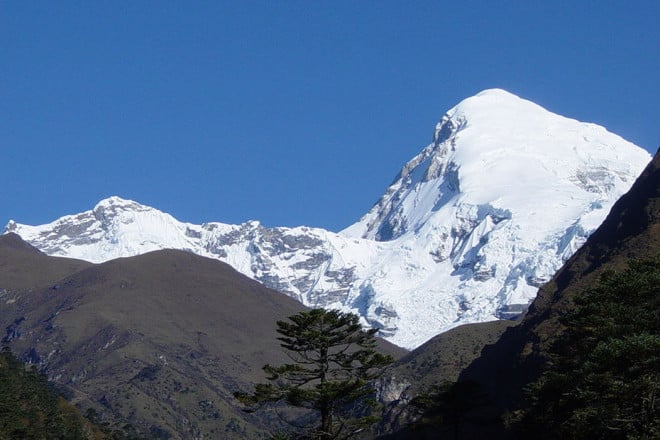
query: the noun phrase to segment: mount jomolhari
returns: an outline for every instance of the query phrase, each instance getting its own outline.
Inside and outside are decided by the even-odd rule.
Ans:
[[[562,117],[502,90],[493,89],[465,100],[447,112],[436,126],[432,142],[406,164],[383,195],[358,222],[337,233],[311,227],[267,228],[255,221],[234,225],[212,222],[199,225],[180,222],[159,210],[116,197],[100,201],[91,211],[65,216],[47,225],[31,226],[9,221],[0,240],[0,323],[6,327],[5,342],[24,360],[40,366],[53,381],[68,388],[73,402],[114,422],[123,421],[154,438],[259,438],[278,421],[268,416],[242,413],[231,393],[263,380],[262,365],[287,360],[276,344],[274,322],[307,307],[334,308],[359,314],[364,325],[380,329],[381,349],[398,357],[415,348],[397,363],[378,393],[384,402],[409,400],[420,383],[455,379],[487,343],[494,343],[510,322],[495,322],[523,315],[540,290],[603,223],[616,201],[630,189],[650,161],[649,153],[598,126]],[[502,377],[506,368],[491,347],[469,370],[474,378],[488,376],[488,364]],[[452,362],[453,372],[438,367],[438,348],[458,353],[460,344],[471,347]],[[499,410],[511,409],[511,392],[501,388],[517,378],[485,388],[504,395]],[[537,330],[529,324],[549,302],[546,292],[543,305],[535,304],[525,321],[529,333]],[[520,326],[506,332],[509,348],[522,340]],[[649,178],[657,198],[657,170]],[[480,326],[461,326],[494,321]]]
[[[80,259],[96,263],[162,249],[179,249],[226,262],[240,272],[309,306],[337,308],[358,313],[367,325],[381,329],[380,335],[397,345],[410,349],[457,325],[514,316],[527,308],[537,291],[580,246],[605,217],[614,202],[627,191],[650,159],[647,152],[598,126],[564,118],[502,90],[488,90],[464,101],[446,113],[436,127],[432,143],[406,164],[378,202],[358,222],[338,233],[310,227],[266,228],[254,221],[235,226],[213,222],[197,225],[183,223],[155,209],[115,197],[101,201],[93,210],[61,218],[47,225],[27,226],[10,221],[4,232],[13,232],[46,254]]]

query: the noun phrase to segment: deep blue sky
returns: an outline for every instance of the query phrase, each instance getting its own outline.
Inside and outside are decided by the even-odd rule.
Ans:
[[[91,209],[99,199],[112,195],[138,200],[191,222],[218,221],[237,223],[256,218],[269,226],[309,225],[339,230],[357,220],[379,198],[402,165],[430,141],[435,124],[444,112],[462,100],[486,88],[501,87],[563,115],[602,125],[650,151],[660,146],[660,3],[656,1],[454,1],[142,1],[0,1],[0,148],[3,166],[0,172],[0,228],[11,218],[26,224],[42,224],[63,215]]]

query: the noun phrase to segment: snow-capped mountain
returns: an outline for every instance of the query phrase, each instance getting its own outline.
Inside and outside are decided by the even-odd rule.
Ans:
[[[359,221],[338,234],[317,228],[267,228],[254,221],[238,225],[207,223],[200,225],[179,222],[170,215],[135,202],[114,197],[101,201],[93,210],[61,218],[47,225],[27,226],[10,221],[4,232],[15,232],[47,254],[79,258],[95,262],[166,248],[183,249],[227,262],[241,272],[308,305],[339,308],[359,313],[369,325],[382,329],[380,334],[396,344],[412,349],[437,334],[460,324],[485,321],[520,313],[533,298],[539,285],[548,280],[603,220],[614,202],[626,192],[651,158],[647,152],[598,126],[562,117],[497,88],[468,98],[446,113],[436,127],[433,142],[410,160],[374,207]]]

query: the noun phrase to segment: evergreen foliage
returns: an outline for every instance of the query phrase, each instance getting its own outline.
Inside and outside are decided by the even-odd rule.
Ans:
[[[410,402],[412,408],[418,412],[418,419],[408,428],[410,438],[419,437],[427,438],[429,432],[433,433],[432,438],[460,439],[464,437],[464,431],[467,425],[474,424],[486,425],[496,423],[493,416],[483,411],[491,402],[488,395],[476,381],[465,381],[451,382],[447,381],[438,385],[434,385],[428,391],[417,396]]]
[[[0,439],[82,439],[106,438],[100,431],[81,416],[77,409],[69,404],[54,390],[45,377],[33,367],[27,369],[21,361],[15,358],[8,348],[4,347],[0,355]]]
[[[598,285],[587,291],[575,300],[575,309],[560,320],[567,328],[553,345],[549,365],[538,381],[527,388],[531,406],[520,417],[516,427],[524,437],[550,439],[645,439],[660,438],[660,405],[657,401],[660,383],[660,255],[650,260],[630,262],[628,269],[620,273],[608,272],[602,276]]]
[[[362,330],[357,315],[322,309],[314,309],[291,316],[288,321],[277,321],[280,344],[293,362],[279,366],[265,365],[264,370],[270,383],[258,384],[253,394],[236,393],[236,397],[254,409],[267,403],[284,402],[291,406],[308,410],[315,414],[313,426],[296,432],[292,437],[303,439],[346,439],[375,422],[374,417],[368,415],[368,407],[376,402],[368,396],[373,393],[370,382],[381,374],[384,367],[391,363],[393,359],[376,351],[375,330]]]

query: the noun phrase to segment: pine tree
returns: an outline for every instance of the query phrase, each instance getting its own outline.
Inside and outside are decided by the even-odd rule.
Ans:
[[[366,408],[376,402],[368,396],[373,392],[369,382],[381,375],[382,369],[393,361],[391,356],[381,354],[376,351],[375,330],[362,330],[357,315],[322,309],[314,309],[288,317],[289,321],[277,321],[278,339],[293,362],[279,366],[265,365],[264,370],[270,383],[258,384],[253,394],[236,393],[237,398],[252,407],[274,402],[284,402],[294,407],[308,409],[316,415],[314,426],[305,430],[300,438],[321,439],[345,439],[374,422],[374,418],[369,416]]]

